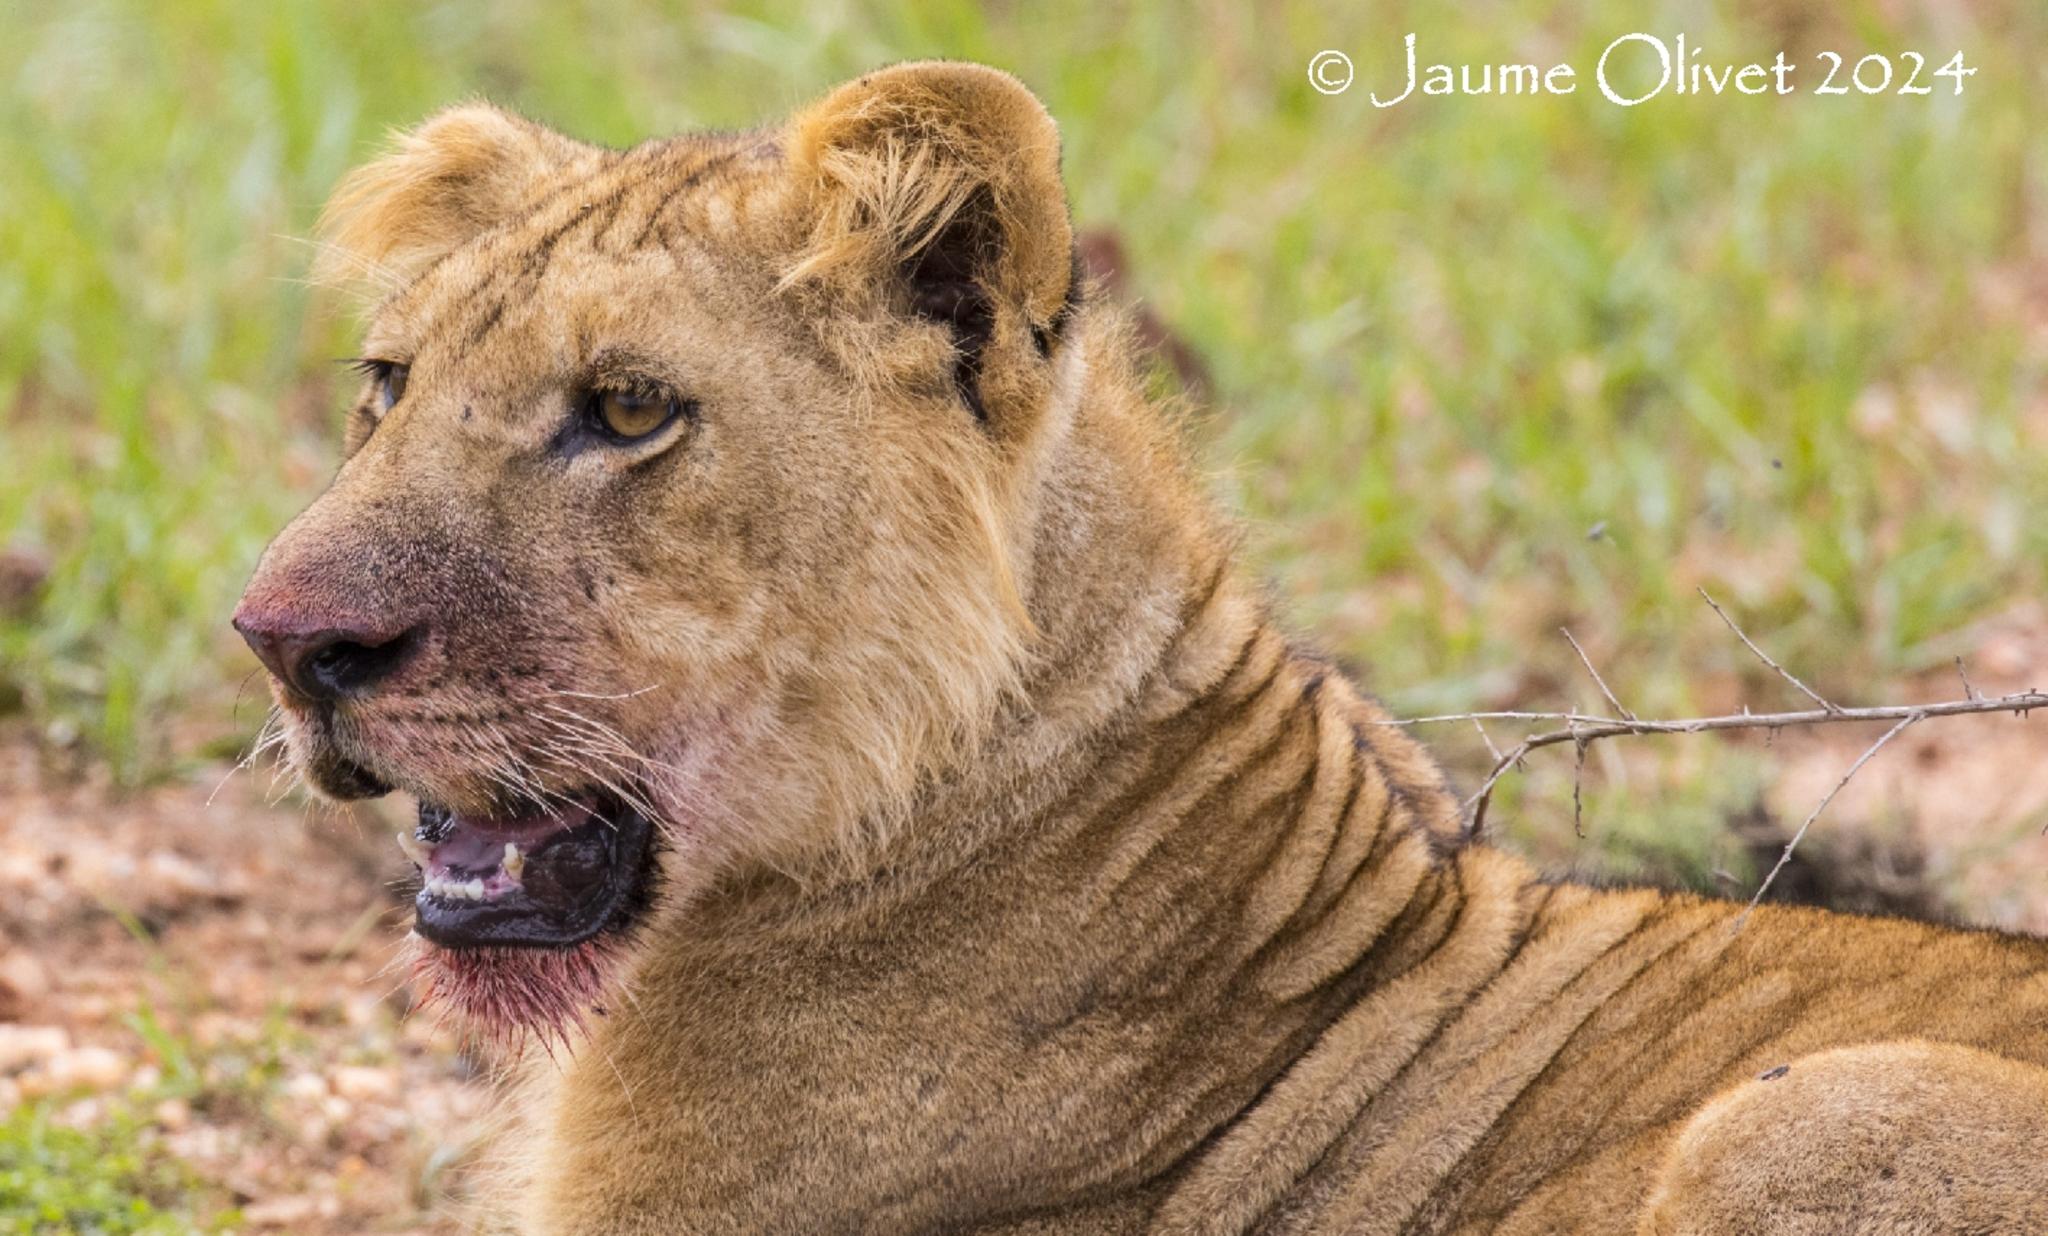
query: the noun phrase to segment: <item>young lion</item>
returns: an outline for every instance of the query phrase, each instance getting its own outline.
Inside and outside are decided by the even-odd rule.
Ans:
[[[234,620],[274,676],[297,768],[331,796],[416,795],[419,968],[430,993],[488,1033],[556,1039],[517,1194],[524,1230],[548,1233],[2046,1232],[2048,1215],[2048,945],[2026,938],[1782,909],[1736,924],[1736,907],[1686,896],[1542,883],[1515,857],[1463,841],[1439,771],[1354,685],[1281,635],[1143,387],[1119,321],[1077,285],[1054,124],[1016,80],[980,66],[925,62],[862,77],[778,128],[600,150],[482,105],[441,113],[343,185],[328,214],[328,270],[381,284],[338,477],[266,552]]]

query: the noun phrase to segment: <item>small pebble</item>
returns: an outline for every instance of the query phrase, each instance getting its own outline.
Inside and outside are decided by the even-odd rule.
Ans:
[[[299,1227],[319,1217],[320,1205],[316,1199],[306,1196],[284,1196],[270,1198],[252,1203],[243,1208],[242,1217],[249,1226],[261,1228],[292,1228]]]
[[[27,1066],[44,1063],[71,1048],[69,1033],[61,1027],[10,1025],[0,1024],[0,1074],[16,1072]]]
[[[333,1071],[330,1081],[334,1094],[353,1102],[390,1100],[397,1092],[397,1077],[391,1069],[357,1066],[344,1066]]]
[[[50,989],[49,973],[39,960],[25,951],[14,951],[0,957],[0,1020],[16,1020],[31,1010]]]
[[[93,1092],[100,1092],[117,1088],[126,1078],[129,1071],[128,1061],[118,1053],[104,1047],[83,1046],[55,1055],[44,1067],[44,1074],[55,1091],[83,1090]]]
[[[192,1113],[189,1104],[181,1099],[171,1098],[163,1100],[156,1104],[153,1110],[153,1118],[158,1125],[169,1132],[181,1132],[190,1125]]]

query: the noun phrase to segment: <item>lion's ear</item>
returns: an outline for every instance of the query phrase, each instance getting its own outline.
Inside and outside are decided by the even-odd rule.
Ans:
[[[396,138],[388,154],[348,174],[324,209],[319,226],[322,242],[314,277],[326,281],[402,284],[448,253],[505,218],[529,198],[536,186],[582,157],[596,156],[596,150],[489,104],[475,103],[448,108]]]
[[[965,369],[961,388],[978,414],[986,416],[978,376],[984,350],[1004,351],[1020,343],[1042,355],[1048,351],[1074,291],[1073,241],[1059,165],[1059,138],[1053,119],[1026,87],[1005,72],[970,63],[922,62],[893,66],[846,84],[792,121],[788,154],[812,218],[808,249],[790,279],[850,282],[901,289],[900,303],[916,315],[952,326]]]

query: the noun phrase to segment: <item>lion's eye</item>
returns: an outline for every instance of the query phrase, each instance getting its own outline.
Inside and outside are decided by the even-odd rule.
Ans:
[[[409,377],[409,365],[393,364],[386,365],[379,381],[379,399],[384,411],[388,411],[404,396]]]
[[[376,414],[380,417],[391,409],[404,395],[409,375],[409,365],[383,359],[363,359],[352,363],[355,368],[369,376],[372,381]]]
[[[593,427],[617,442],[631,442],[646,438],[663,428],[684,413],[685,402],[670,392],[651,389],[597,389],[588,395],[587,416]]]

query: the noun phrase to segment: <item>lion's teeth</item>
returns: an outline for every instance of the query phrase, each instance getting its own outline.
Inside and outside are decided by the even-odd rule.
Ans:
[[[401,831],[396,834],[396,839],[400,848],[411,862],[417,867],[423,869],[428,866],[430,849],[410,831]]]
[[[515,881],[521,879],[525,858],[515,842],[508,841],[505,845],[501,866],[504,873]]]
[[[480,877],[459,881],[437,876],[428,878],[424,884],[424,890],[427,895],[449,899],[460,899],[478,901],[486,900],[486,885],[484,879]]]

